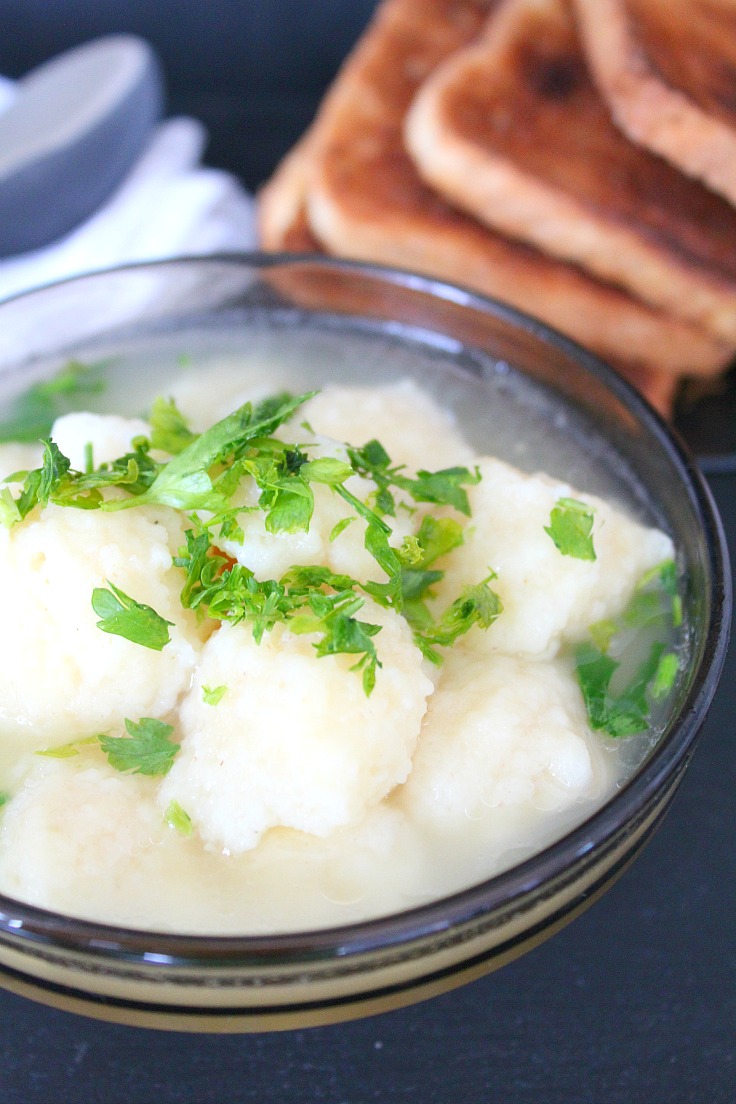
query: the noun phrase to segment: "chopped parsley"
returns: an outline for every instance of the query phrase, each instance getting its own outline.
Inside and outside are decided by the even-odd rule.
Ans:
[[[679,668],[679,661],[677,656],[674,652],[666,651],[660,657],[658,665],[650,684],[649,691],[653,699],[658,700],[664,698],[673,688]]]
[[[497,594],[489,588],[488,582],[495,576],[491,575],[481,583],[464,587],[459,597],[449,606],[438,620],[415,629],[415,640],[425,656],[434,663],[441,663],[441,654],[436,651],[437,646],[451,647],[460,636],[465,634],[475,625],[487,630],[504,609]]]
[[[178,743],[172,742],[169,738],[174,730],[173,726],[153,718],[142,718],[138,723],[126,718],[125,725],[128,737],[98,736],[100,747],[112,767],[119,771],[155,776],[164,775],[169,771],[179,747]]]
[[[298,469],[289,466],[291,447],[269,436],[315,393],[308,393],[295,397],[282,393],[255,405],[246,403],[199,435],[194,435],[190,443],[160,467],[149,487],[142,494],[128,498],[109,500],[102,505],[103,509],[116,510],[144,504],[164,505],[187,511],[208,510],[219,516],[231,513],[230,498],[246,473],[253,476],[262,492],[260,505],[266,509],[268,527],[271,511],[283,508],[283,501],[295,488],[289,477],[298,477]],[[308,527],[309,516],[272,524],[272,530]],[[212,470],[224,464],[226,470],[215,475]],[[299,481],[306,488],[306,480]]]
[[[551,512],[550,525],[543,527],[561,554],[585,561],[595,561],[596,557],[592,536],[593,520],[593,509],[581,501],[564,496],[557,501]]]
[[[126,718],[124,722],[127,736],[112,736],[104,734],[81,738],[60,746],[37,752],[41,756],[59,759],[69,758],[78,755],[81,747],[97,746],[106,755],[111,766],[118,771],[153,776],[165,775],[169,770],[180,745],[169,738],[174,732],[174,726],[153,718],[143,718],[136,722]]]
[[[350,524],[356,520],[355,516],[350,517],[346,517],[337,522],[330,533],[329,539],[332,544],[340,535]]]
[[[187,420],[178,409],[173,401],[159,397],[153,402],[148,419],[151,429],[150,445],[154,449],[163,451],[173,456],[177,455],[193,442],[197,435],[191,431]]]
[[[590,629],[590,640],[580,644],[575,651],[576,674],[582,691],[591,727],[614,737],[628,736],[645,730],[650,726],[653,703],[663,699],[673,690],[679,669],[679,657],[672,645],[673,634],[681,622],[681,603],[676,588],[676,565],[668,559],[644,575],[627,607],[617,619],[600,622]],[[632,671],[623,658],[638,654],[644,657]]]
[[[481,477],[477,469],[473,474],[465,467],[454,467],[434,472],[420,470],[413,479],[405,474],[403,465],[393,466],[390,457],[380,442],[374,439],[361,448],[349,448],[348,452],[354,471],[374,481],[377,486],[375,500],[378,511],[395,516],[396,504],[392,487],[406,492],[417,502],[451,506],[466,516],[470,516],[471,510],[464,486],[478,483]]]
[[[586,644],[580,645],[576,651],[576,670],[592,728],[605,731],[609,735],[615,737],[629,736],[647,729],[649,725],[650,706],[648,698],[648,690],[658,671],[664,647],[661,643],[654,643],[633,680],[615,693],[611,689],[612,680],[620,664],[609,656]]]
[[[164,814],[164,819],[167,824],[181,835],[185,837],[191,836],[193,832],[193,824],[189,815],[176,800],[172,800],[169,804]]]
[[[227,685],[220,685],[216,687],[210,687],[206,685],[202,685],[202,696],[204,703],[214,707],[218,705],[227,691]]]
[[[36,754],[44,757],[58,759],[70,758],[78,755],[81,748],[89,746],[99,746],[99,736],[90,736],[76,739],[62,745],[47,749],[37,751]]]
[[[109,590],[102,588],[95,588],[92,593],[91,603],[94,611],[101,619],[96,626],[105,632],[122,637],[132,642],[160,652],[170,639],[169,628],[173,623],[165,619],[149,606],[139,603],[108,581]]]
[[[23,485],[15,498],[8,492],[0,496],[0,522],[11,528],[38,506],[51,502],[59,506],[116,511],[154,503],[187,512],[191,525],[174,564],[183,571],[181,605],[221,621],[249,622],[256,642],[280,622],[296,633],[316,633],[315,654],[319,657],[342,654],[356,658],[351,668],[361,674],[366,695],[372,691],[381,662],[374,641],[381,627],[357,616],[367,597],[405,616],[424,655],[437,664],[443,659],[439,648],[449,647],[473,626],[488,627],[501,611],[501,602],[488,585],[491,577],[467,587],[437,616],[431,608],[432,588],[445,574],[434,564],[462,543],[462,527],[455,518],[424,516],[418,532],[396,547],[391,544],[392,528],[384,518],[395,516],[398,507],[414,512],[412,503],[448,507],[467,517],[471,512],[466,488],[479,482],[481,473],[460,467],[409,474],[402,465],[394,465],[384,446],[374,439],[361,448],[346,447],[346,457],[311,457],[308,446],[287,443],[273,435],[313,394],[277,394],[257,404],[246,403],[199,435],[194,433],[172,399],[156,399],[149,414],[150,438],[135,438],[128,453],[109,463],[77,473],[52,440],[45,439],[43,465],[34,471],[15,473],[14,481]],[[242,541],[241,516],[259,509],[268,533],[308,531],[314,512],[314,486],[327,487],[344,501],[350,513],[333,527],[329,540],[335,540],[355,520],[364,526],[364,546],[386,578],[359,580],[321,568],[294,567],[280,579],[257,580],[249,568],[222,554],[217,540]],[[102,630],[159,651],[168,643],[170,622],[108,582],[108,588],[95,588],[91,600]],[[235,494],[246,479],[257,489],[257,506],[243,506]],[[364,501],[346,485],[357,474],[375,485]],[[169,460],[155,458],[163,451]]]

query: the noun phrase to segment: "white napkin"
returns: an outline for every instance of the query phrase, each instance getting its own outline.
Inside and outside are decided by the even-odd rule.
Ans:
[[[124,263],[212,252],[249,250],[257,247],[254,200],[229,173],[200,165],[206,137],[203,125],[191,118],[173,118],[160,123],[136,165],[111,198],[84,223],[50,246],[0,261],[0,299],[63,278]],[[13,83],[0,78],[0,110],[9,105],[13,95]]]
[[[15,97],[15,85],[13,81],[7,78],[0,76],[0,111],[8,107]]]

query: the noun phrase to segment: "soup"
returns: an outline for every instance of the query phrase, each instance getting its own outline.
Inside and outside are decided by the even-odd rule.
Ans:
[[[7,396],[1,475],[13,475],[4,492],[0,555],[8,592],[0,717],[0,892],[69,915],[162,931],[251,934],[326,927],[397,912],[486,879],[549,844],[600,806],[631,773],[655,740],[679,662],[679,612],[672,544],[634,477],[616,453],[534,385],[499,363],[476,375],[458,371],[456,351],[321,331],[255,325],[247,337],[225,331],[148,340],[92,367],[72,365],[53,381]],[[55,449],[33,443],[47,420]]]

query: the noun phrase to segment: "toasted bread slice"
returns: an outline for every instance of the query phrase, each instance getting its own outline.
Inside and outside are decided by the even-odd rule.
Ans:
[[[573,0],[593,73],[618,125],[631,138],[659,154],[736,204],[736,12],[733,0]]]
[[[259,238],[262,248],[268,251],[305,252],[320,252],[320,245],[310,230],[306,215],[305,200],[307,186],[313,160],[312,152],[315,145],[316,131],[309,130],[289,152],[280,164],[276,173],[258,193],[257,221]]]
[[[305,252],[326,253],[309,228],[305,203],[308,176],[295,170],[289,154],[259,196],[261,215],[260,223],[263,247],[270,251]],[[650,403],[666,417],[671,415],[679,381],[678,375],[668,369],[640,362],[631,362],[610,356],[609,360],[644,396]],[[335,301],[335,309],[361,310],[361,303],[350,301],[347,305],[342,297],[334,296],[334,282],[326,284],[308,270],[301,276],[278,280],[278,287],[298,304],[310,306],[315,301],[322,307],[326,301]],[[308,168],[308,153],[310,146],[302,140],[294,150],[300,150],[302,168]],[[313,300],[309,297],[314,289],[317,293]]]
[[[678,314],[726,341],[736,343],[736,210],[725,200],[625,137],[612,122],[607,106],[588,73],[572,14],[564,0],[506,0],[492,17],[481,40],[448,59],[421,88],[407,117],[406,141],[424,179],[447,198],[488,225],[574,263],[664,309]]]
[[[730,347],[689,325],[648,307],[635,298],[533,248],[494,233],[450,206],[422,182],[403,145],[403,121],[420,83],[453,51],[468,43],[480,29],[486,6],[446,0],[384,0],[372,25],[342,69],[330,93],[327,113],[319,115],[311,171],[307,171],[306,200],[310,229],[328,252],[409,268],[464,284],[530,312],[608,358],[643,364],[681,374],[714,374],[726,364]]]

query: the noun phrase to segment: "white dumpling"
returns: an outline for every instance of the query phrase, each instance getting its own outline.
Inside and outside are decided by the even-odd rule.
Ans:
[[[9,530],[0,528],[0,573],[14,582],[4,590],[4,633],[0,635],[0,720],[4,733],[20,737],[29,748],[47,746],[119,726],[123,718],[161,717],[174,707],[188,685],[205,630],[199,628],[192,613],[181,607],[182,573],[172,566],[172,556],[183,542],[182,521],[171,510],[142,507],[115,514],[49,505]],[[94,587],[105,588],[110,583],[172,623],[169,643],[159,652],[100,630],[91,602]]]
[[[54,422],[50,435],[63,454],[70,459],[72,468],[78,471],[84,471],[86,462],[86,446],[91,446],[93,467],[116,460],[130,451],[132,441],[136,436],[150,437],[150,426],[141,419],[99,414],[81,411],[63,415]]]
[[[325,565],[337,573],[347,574],[362,581],[372,580],[383,581],[387,576],[365,547],[366,522],[329,486],[317,483],[311,484],[314,497],[314,512],[307,530],[270,532],[266,527],[264,511],[257,507],[260,491],[252,479],[245,478],[235,500],[254,511],[244,512],[237,518],[243,533],[243,540],[221,539],[216,542],[228,555],[253,571],[257,579],[278,579],[293,566]],[[347,460],[344,444],[340,442],[312,435],[306,448],[309,459],[331,458]],[[404,536],[412,531],[416,520],[410,512],[399,509],[396,516],[384,519],[392,530],[391,544],[400,545]],[[368,506],[376,487],[371,480],[355,475],[346,480],[345,488]],[[346,518],[352,519],[349,525],[335,536],[335,527]]]
[[[465,465],[472,461],[473,453],[460,434],[451,413],[437,404],[427,392],[419,388],[413,381],[406,379],[396,384],[379,387],[349,387],[328,384],[312,399],[307,402],[284,432],[292,432],[292,426],[306,419],[316,432],[360,447],[375,438],[381,442],[395,464],[404,464],[413,470],[424,469],[435,470],[456,465]]]
[[[82,759],[40,759],[34,763],[22,787],[4,808],[0,824],[0,891],[44,908],[121,923],[130,920],[137,882],[143,885],[156,873],[151,869],[171,833],[155,801],[155,782],[139,775],[122,775],[103,763],[93,766]]]
[[[671,539],[659,530],[642,526],[599,498],[578,492],[567,484],[544,475],[527,475],[500,461],[483,457],[479,463],[481,482],[467,489],[473,515],[466,524],[464,544],[447,558],[445,579],[435,588],[441,606],[458,596],[464,584],[480,582],[492,569],[498,576],[490,584],[503,601],[503,612],[488,630],[472,629],[461,646],[483,655],[499,651],[543,656],[555,654],[562,642],[583,639],[590,625],[620,612],[629,600],[638,581],[647,570],[674,554]],[[593,538],[597,560],[586,561],[561,554],[545,530],[557,500],[569,496],[591,505],[594,513]]]
[[[404,619],[367,601],[357,619],[383,626],[374,641],[382,666],[370,697],[365,694],[360,673],[350,670],[358,657],[345,654],[318,658],[314,651],[315,634],[295,636],[278,625],[257,644],[248,626],[224,624],[206,643],[191,691],[180,708],[182,747],[160,790],[162,806],[175,799],[188,812],[205,843],[237,853],[254,847],[268,828],[289,827],[319,835],[356,821],[407,776],[431,684],[422,671],[422,659]],[[217,706],[205,703],[202,687],[226,687]]]
[[[220,362],[214,360],[203,370],[184,372],[166,388],[165,397],[172,398],[195,432],[202,432],[247,402],[256,404],[267,397],[284,390],[286,381],[275,365],[246,363],[241,360]]]
[[[525,805],[560,810],[582,797],[593,797],[602,785],[601,770],[593,761],[584,704],[573,676],[556,661],[532,662],[525,658],[497,655],[484,659],[451,652],[443,667],[439,688],[431,700],[414,757],[412,771],[401,793],[402,806],[418,819],[453,832],[469,820],[491,815],[494,808]]]
[[[0,489],[6,484],[6,477],[21,471],[30,471],[41,465],[43,455],[41,445],[9,442],[0,444]],[[13,497],[17,497],[20,489],[20,484],[14,483],[9,486]]]

